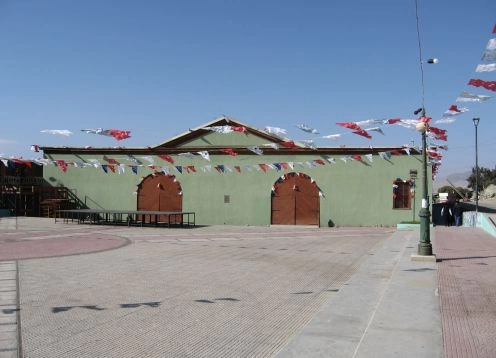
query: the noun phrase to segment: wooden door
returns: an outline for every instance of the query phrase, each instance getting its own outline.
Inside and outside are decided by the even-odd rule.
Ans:
[[[320,208],[319,193],[317,185],[312,181],[310,177],[302,173],[288,173],[274,184],[274,189],[272,195],[271,225],[319,225]]]
[[[182,190],[180,184],[174,176],[162,174],[154,174],[147,177],[142,181],[138,189],[138,201],[137,206],[138,210],[156,211],[175,212],[182,212]],[[161,221],[166,220],[166,216],[158,218]]]

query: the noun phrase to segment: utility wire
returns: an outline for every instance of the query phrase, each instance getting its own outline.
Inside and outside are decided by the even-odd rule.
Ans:
[[[422,103],[422,109],[426,108],[425,107],[424,102],[425,93],[424,92],[424,74],[423,67],[422,52],[422,48],[420,34],[419,18],[418,9],[418,0],[415,0],[415,7],[416,21],[417,37],[418,43],[419,57],[419,61],[421,76],[421,81]]]

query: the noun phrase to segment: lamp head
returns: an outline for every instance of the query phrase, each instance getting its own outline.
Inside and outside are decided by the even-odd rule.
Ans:
[[[432,59],[428,59],[426,62],[429,64],[435,64],[439,63],[439,60],[436,58],[430,58]]]
[[[428,128],[428,124],[425,122],[420,122],[416,124],[416,130],[422,133],[426,132],[427,128]]]
[[[476,127],[478,126],[480,119],[481,118],[475,117],[477,118],[473,118],[473,122]]]
[[[423,109],[424,108],[418,108],[418,109],[414,111],[414,115],[418,115]]]

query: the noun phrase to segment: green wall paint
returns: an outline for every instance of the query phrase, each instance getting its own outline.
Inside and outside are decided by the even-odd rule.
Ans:
[[[421,198],[421,155],[392,156],[388,161],[375,154],[371,163],[364,156],[362,161],[341,161],[344,155],[328,156],[335,159],[335,164],[325,160],[325,165],[316,164],[310,168],[306,163],[324,157],[310,153],[306,154],[290,155],[241,155],[235,156],[210,154],[210,163],[197,155],[193,160],[174,155],[176,162],[173,166],[154,155],[155,170],[147,167],[148,162],[142,158],[138,174],[133,174],[129,165],[133,164],[126,155],[108,155],[126,166],[123,174],[103,171],[101,167],[89,167],[80,168],[69,165],[66,173],[54,165],[47,165],[44,170],[44,178],[54,186],[65,186],[73,190],[80,200],[91,208],[135,210],[137,206],[136,188],[143,178],[156,170],[168,169],[180,182],[183,192],[183,211],[195,211],[197,225],[221,224],[266,226],[270,225],[271,203],[271,189],[276,180],[286,172],[303,172],[315,180],[323,195],[320,199],[320,226],[327,226],[330,219],[338,226],[394,226],[401,221],[413,220],[413,209],[392,209],[392,183],[397,178],[408,180],[410,169],[418,170],[415,216],[418,220]],[[63,160],[67,162],[86,162],[90,159],[97,159],[102,164],[106,163],[102,155],[57,155],[48,158]],[[281,171],[270,169],[264,172],[257,167],[261,163],[282,163],[294,163],[294,169]],[[178,173],[175,166],[195,166],[197,173]],[[228,137],[213,132],[208,136],[220,140],[214,145],[224,145],[222,138]],[[224,173],[219,173],[214,167],[222,163],[227,168]],[[432,190],[429,167],[429,195]],[[241,144],[254,145],[253,137],[249,142]],[[235,166],[240,166],[241,174],[235,170]],[[229,203],[224,202],[225,195],[229,196]],[[236,137],[246,135],[236,133]],[[208,171],[205,166],[212,166]]]

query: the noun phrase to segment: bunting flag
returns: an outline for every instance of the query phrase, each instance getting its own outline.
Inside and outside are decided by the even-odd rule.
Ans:
[[[231,128],[234,132],[245,133],[247,132],[247,128],[243,126],[231,126]]]
[[[277,136],[285,136],[287,133],[288,132],[284,129],[276,127],[266,126],[264,129],[267,133],[276,135]]]
[[[201,152],[197,152],[202,158],[208,161],[210,161],[210,159],[209,152],[207,151],[199,151]]]
[[[477,87],[482,87],[488,90],[492,91],[496,91],[496,81],[486,81],[479,79],[470,79],[468,83],[468,85],[471,85]]]
[[[130,132],[131,131],[125,130],[110,129],[109,131],[108,129],[108,135],[113,137],[118,141],[126,139],[131,137]]]
[[[359,155],[354,155],[350,157],[352,158],[352,160],[358,161],[362,161],[362,157]]]
[[[455,105],[452,105],[448,110],[444,112],[442,117],[441,120],[449,118],[456,116],[458,116],[466,112],[468,112],[468,108],[464,107],[459,108]],[[436,123],[437,123],[440,121],[438,120]]]
[[[178,172],[182,174],[182,166],[175,166],[175,167]]]
[[[203,129],[208,130],[219,133],[224,134],[232,133],[233,131],[232,127],[228,125],[224,125],[226,126],[217,126],[207,127],[203,127]]]
[[[341,137],[341,134],[331,134],[329,135],[321,137],[324,138],[333,140],[336,140]]]
[[[353,131],[352,133],[365,137],[369,139],[373,138],[372,137],[368,132],[362,129],[361,130]]]
[[[496,60],[496,50],[485,50],[483,54],[481,60],[485,62],[494,61]]]
[[[174,164],[175,161],[174,160],[171,156],[167,155],[158,155],[158,157],[172,164]]]
[[[384,123],[384,120],[380,119],[369,119],[361,121],[353,122],[360,127],[372,125],[376,124],[380,124]]]
[[[247,132],[247,128],[243,126],[235,126],[225,125],[223,126],[219,126],[203,127],[202,129],[208,130],[222,134],[226,134],[234,132],[245,133]]]
[[[196,173],[196,169],[195,166],[191,165],[190,166],[186,166],[186,169],[187,173],[194,172],[192,173]]]
[[[476,69],[476,72],[489,72],[496,71],[496,63],[491,63],[493,64],[479,64]]]
[[[237,172],[240,173],[241,173],[241,167],[239,165],[235,165],[234,167]]]
[[[130,134],[131,132],[127,130],[109,129],[98,128],[96,129],[81,129],[81,131],[90,134],[95,134],[114,137],[115,139],[119,141],[128,138],[130,138]]]
[[[295,126],[305,132],[313,134],[319,134],[318,130],[310,127],[308,125],[304,124],[299,124]]]
[[[379,156],[383,159],[389,159],[391,157],[391,153],[388,151],[384,152],[379,152]]]
[[[118,172],[118,174],[125,174],[125,165],[123,164],[121,164],[117,166]]]
[[[390,118],[392,119],[387,119],[385,122],[385,124],[395,124],[401,121],[401,119],[399,118]]]
[[[418,124],[418,120],[414,119],[402,119],[398,122],[394,124],[410,129],[415,129],[417,124]]]
[[[113,165],[108,165],[108,169],[110,169],[114,174],[115,172],[115,166]]]
[[[369,162],[373,162],[373,155],[371,154],[366,154],[365,156],[368,160]]]
[[[275,143],[266,143],[268,144],[264,144],[263,146],[270,147],[276,150],[280,149],[279,148],[279,146]]]
[[[299,147],[294,143],[294,141],[290,140],[292,141],[285,141],[278,143],[281,145],[287,148],[292,149]]]
[[[433,133],[437,135],[445,135],[447,131],[448,130],[442,129],[440,129],[436,127],[430,126],[429,125],[428,131]]]
[[[384,135],[384,134],[383,130],[379,127],[375,127],[371,128],[368,128],[364,130],[367,131],[375,131],[383,135]]]
[[[219,165],[215,166],[215,168],[219,173],[223,173],[225,172],[225,168],[224,165]]]
[[[87,159],[87,160],[93,167],[97,168],[101,165],[99,161],[96,159]]]
[[[109,158],[105,156],[102,158],[110,164],[119,165],[120,163],[116,160],[112,158]]]
[[[263,163],[258,165],[260,169],[264,172],[266,172],[269,168],[270,167],[266,164]]]
[[[487,45],[486,46],[486,50],[496,50],[496,38],[494,38],[489,40]]]
[[[314,140],[302,140],[298,141],[301,142],[305,147],[313,149],[317,149],[316,144],[315,146]]]
[[[49,129],[44,129],[46,130],[41,130],[41,133],[45,133],[50,134],[64,136],[69,136],[73,134],[71,131],[67,130]]]
[[[354,122],[337,122],[336,124],[346,128],[355,130],[359,131],[363,129],[360,126]]]
[[[190,159],[192,159],[196,156],[193,153],[189,152],[184,152],[182,153],[178,153],[178,156],[184,157]]]
[[[143,157],[139,157],[142,159],[152,164],[153,164],[155,160],[154,159],[152,156],[141,156]]]
[[[491,98],[490,96],[482,95],[478,95],[463,91],[456,100],[456,102],[480,102],[489,100]]]
[[[239,154],[235,152],[234,153],[233,149],[229,148],[224,148],[226,149],[221,149],[221,151],[225,153],[230,155],[231,156],[236,156]]]
[[[138,166],[131,166],[131,169],[134,174],[138,174]]]
[[[31,151],[35,152],[39,152],[39,146],[37,145],[31,145],[30,148]]]
[[[258,155],[263,155],[263,151],[257,146],[250,146],[248,147],[247,148],[247,149]]]
[[[108,173],[108,165],[101,165],[101,167],[105,173]]]

